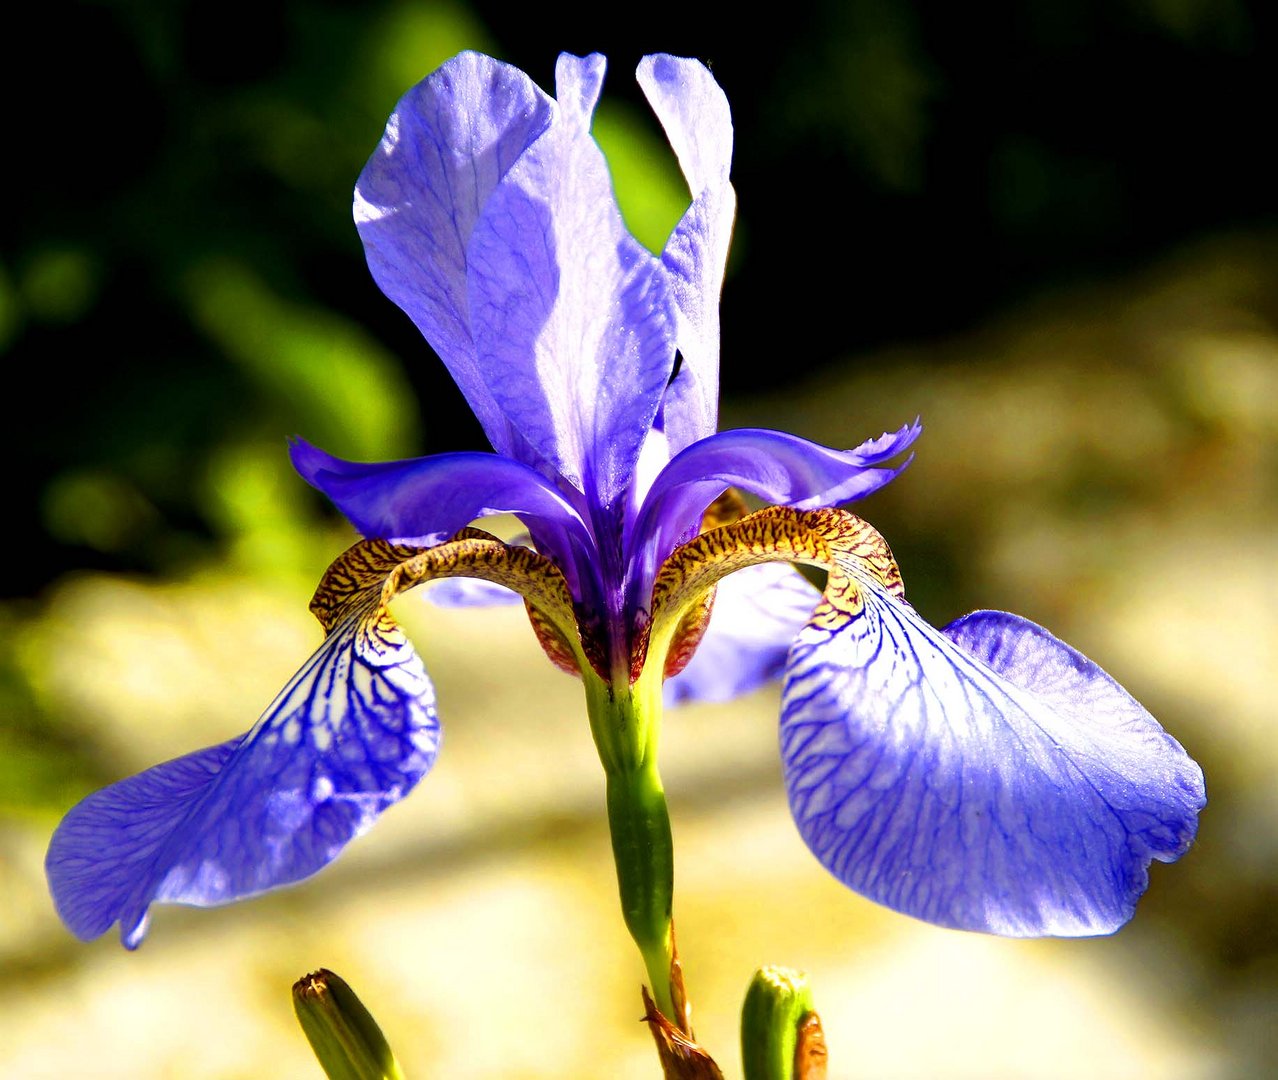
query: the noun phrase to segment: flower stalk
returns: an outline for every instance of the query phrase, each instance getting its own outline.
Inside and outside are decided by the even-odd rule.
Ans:
[[[677,970],[672,917],[673,879],[673,845],[668,808],[657,762],[662,703],[660,678],[645,672],[632,684],[616,687],[588,671],[584,677],[590,726],[606,776],[606,805],[624,921],[642,956],[658,1009],[681,1029],[690,1034],[689,1011]]]

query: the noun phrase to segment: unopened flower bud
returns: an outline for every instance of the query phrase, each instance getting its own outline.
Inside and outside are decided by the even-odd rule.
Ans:
[[[296,1014],[317,1058],[330,1080],[404,1080],[402,1072],[379,1026],[348,984],[332,972],[320,969],[298,980],[293,987],[293,997]]]
[[[746,995],[742,1013],[741,1036],[745,1080],[825,1080],[827,1053],[819,1018],[814,1009],[807,975],[792,969],[768,965],[756,972]]]

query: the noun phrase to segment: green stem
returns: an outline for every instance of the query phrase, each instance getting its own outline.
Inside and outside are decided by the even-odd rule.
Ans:
[[[671,965],[673,960],[672,911],[673,873],[673,848],[669,818],[661,782],[654,763],[630,774],[607,776],[607,805],[623,918],[642,955],[659,1009],[672,1021],[678,1024],[671,979]]]
[[[656,761],[662,703],[659,680],[640,678],[635,684],[616,688],[589,674],[585,680],[591,728],[606,774],[606,802],[624,922],[641,953],[659,1011],[682,1028],[685,1014],[673,978],[674,944],[672,924],[673,846],[668,809]]]

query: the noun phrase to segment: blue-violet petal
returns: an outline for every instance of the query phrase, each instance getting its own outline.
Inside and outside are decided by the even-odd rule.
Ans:
[[[558,100],[554,122],[505,175],[487,202],[468,246],[469,299],[473,331],[482,370],[498,406],[550,470],[584,493],[592,507],[613,507],[628,486],[644,438],[651,426],[674,360],[674,320],[660,263],[628,234],[617,207],[604,157],[588,129],[603,75],[604,58],[563,56],[557,67]]]
[[[1201,770],[1143,708],[1098,666],[1033,623],[1010,614],[981,611],[939,632],[866,578],[859,613],[833,622],[820,611],[799,636],[787,668],[780,735],[787,790],[799,831],[822,863],[841,881],[879,903],[939,925],[1011,936],[1081,936],[1110,933],[1128,920],[1147,885],[1150,859],[1175,860],[1194,838],[1205,796]]]
[[[568,573],[582,561],[591,544],[588,533],[576,510],[535,469],[504,456],[474,452],[460,452],[382,463],[358,463],[336,458],[298,438],[289,447],[294,466],[306,481],[326,495],[362,535],[425,547],[445,540],[478,518],[507,512],[521,517],[542,549],[554,554]]]
[[[405,796],[434,763],[440,738],[432,688],[420,660],[398,631],[387,635],[353,615],[338,626],[247,735],[157,766],[88,796],[68,813],[53,836],[45,864],[58,913],[75,934],[85,940],[98,937],[118,920],[124,945],[135,948],[145,935],[150,904],[157,902],[214,907],[308,877],[333,860],[350,840],[366,831],[382,811]]]
[[[643,58],[636,73],[639,83],[662,124],[679,161],[694,200],[668,239],[662,254],[677,318],[677,344],[683,360],[663,399],[661,422],[673,453],[717,430],[719,379],[719,302],[735,213],[735,194],[728,179],[734,139],[728,100],[708,70],[699,61],[660,54]]]
[[[520,70],[470,51],[453,58],[404,96],[389,119],[386,131],[356,185],[354,212],[371,272],[384,293],[409,315],[450,371],[497,452],[511,455],[519,449],[504,415],[493,398],[475,352],[467,296],[467,246],[483,206],[502,177],[551,122],[552,101]]]
[[[829,448],[786,433],[764,429],[725,430],[693,444],[675,456],[653,482],[633,530],[628,535],[633,588],[638,596],[645,596],[658,567],[677,544],[689,538],[698,528],[706,507],[727,487],[737,487],[770,503],[804,509],[834,506],[864,497],[891,481],[908,463],[890,469],[882,465],[909,447],[921,430],[917,422],[846,451]]]
[[[781,676],[790,647],[820,598],[820,592],[791,566],[778,563],[765,563],[737,571],[718,583],[710,622],[691,660],[683,670],[666,682],[664,692],[667,704],[701,701],[724,702],[750,692]]]

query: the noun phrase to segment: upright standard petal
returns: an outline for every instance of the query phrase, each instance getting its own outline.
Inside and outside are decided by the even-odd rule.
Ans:
[[[401,99],[390,119],[384,136],[360,177],[355,192],[355,218],[373,275],[384,292],[409,315],[443,360],[498,453],[518,455],[519,448],[479,366],[473,342],[467,292],[467,247],[487,198],[517,160],[551,122],[553,103],[522,71],[476,53],[463,53],[445,64]]]
[[[670,236],[662,254],[677,317],[677,344],[683,359],[664,396],[661,420],[673,453],[717,430],[719,371],[719,302],[735,213],[735,194],[729,181],[733,142],[732,116],[725,96],[707,69],[698,61],[661,54],[643,58],[636,73],[639,83],[664,128],[691,191],[692,203]]]
[[[1194,836],[1205,797],[1201,770],[1170,735],[1103,670],[1038,626],[1014,615],[982,611],[937,632],[869,576],[848,567],[854,601],[840,609],[823,606],[795,642],[783,693],[781,744],[787,790],[800,833],[821,862],[844,883],[879,903],[943,926],[1014,936],[1082,936],[1110,933],[1129,919],[1147,883],[1150,860],[1172,861],[1184,853]]]
[[[89,796],[70,811],[53,835],[45,865],[59,915],[77,936],[92,940],[119,921],[122,940],[129,949],[139,945],[146,931],[149,905],[159,902],[213,907],[306,878],[333,860],[350,840],[366,831],[383,810],[405,796],[434,763],[440,741],[433,692],[420,660],[381,606],[381,578],[372,587],[350,598],[326,640],[247,735],[152,768]]]
[[[614,199],[604,158],[588,129],[603,76],[604,58],[564,56],[557,67],[558,100],[553,123],[498,183],[477,224],[468,249],[470,311],[480,365],[494,400],[538,456],[599,508],[615,506],[629,484],[644,438],[652,424],[673,363],[673,320],[659,263],[628,234]]]

